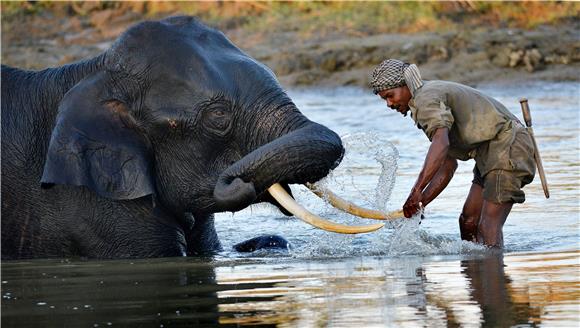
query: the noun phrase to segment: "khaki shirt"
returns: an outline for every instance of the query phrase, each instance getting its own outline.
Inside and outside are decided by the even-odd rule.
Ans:
[[[509,147],[513,143],[516,133],[515,125],[518,131],[523,127],[516,117],[501,103],[473,88],[453,82],[439,81],[424,81],[424,85],[413,92],[413,97],[409,103],[412,116],[418,127],[422,129],[431,141],[436,129],[445,127],[449,129],[449,137],[450,145],[448,153],[450,157],[462,160],[475,159],[478,168],[483,176],[493,169],[510,169],[509,156]]]

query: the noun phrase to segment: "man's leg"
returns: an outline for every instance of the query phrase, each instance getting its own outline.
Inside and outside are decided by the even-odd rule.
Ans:
[[[490,201],[484,200],[477,232],[477,242],[481,243],[489,247],[503,248],[503,231],[502,233],[503,226],[511,210],[513,203],[495,203]]]
[[[475,242],[477,239],[478,226],[482,211],[483,200],[483,188],[479,184],[473,183],[470,189],[470,191],[463,207],[463,209],[459,219],[459,223],[461,235],[461,239],[468,241]]]
[[[513,128],[517,134],[507,150],[502,148],[501,142],[494,144],[490,142],[489,151],[504,155],[500,158],[496,158],[497,163],[493,164],[498,168],[487,172],[483,179],[483,206],[477,234],[477,241],[487,246],[499,248],[503,248],[503,226],[511,210],[514,203],[524,203],[525,195],[522,188],[533,180],[535,173],[534,150],[533,141],[525,128],[520,123],[513,124]]]

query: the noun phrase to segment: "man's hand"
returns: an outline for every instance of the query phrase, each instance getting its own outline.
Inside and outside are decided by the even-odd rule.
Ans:
[[[420,210],[421,206],[420,204],[422,200],[422,193],[414,188],[413,188],[404,205],[403,204],[403,209],[404,215],[406,218],[410,218]]]

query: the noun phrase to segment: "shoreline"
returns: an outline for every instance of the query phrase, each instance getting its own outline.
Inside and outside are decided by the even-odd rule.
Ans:
[[[221,31],[244,51],[273,70],[284,88],[311,87],[367,86],[370,71],[384,59],[396,58],[417,64],[424,79],[448,80],[471,85],[486,83],[523,83],[531,81],[580,81],[580,31],[578,22],[571,21],[555,26],[541,26],[531,30],[483,27],[459,31],[377,34],[365,36],[342,35],[339,31],[331,35],[317,35],[305,36],[298,32],[271,31],[249,32],[243,29],[226,29]],[[59,16],[47,13],[2,22],[2,64],[28,69],[40,69],[58,66],[95,56],[109,48],[113,41],[131,25],[146,18],[135,14],[119,14],[113,11],[103,11],[86,17],[70,16]]]

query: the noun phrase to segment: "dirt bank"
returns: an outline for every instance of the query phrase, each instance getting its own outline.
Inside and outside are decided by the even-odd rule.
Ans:
[[[350,37],[324,42],[292,43],[292,46],[274,48],[256,47],[248,50],[257,58],[275,69],[283,82],[290,85],[366,85],[369,71],[382,60],[388,58],[399,58],[419,64],[424,76],[430,79],[447,79],[469,83],[487,82],[499,80],[509,81],[526,80],[577,81],[580,77],[580,41],[578,31],[572,28],[560,28],[546,27],[532,31],[504,29],[493,30],[487,29],[463,32],[403,34],[385,34],[366,37]]]
[[[425,78],[432,79],[447,79],[472,84],[484,82],[504,82],[538,80],[561,81],[578,81],[580,77],[580,32],[578,19],[552,26],[543,26],[531,30],[481,27],[452,32],[427,32],[407,34],[344,35],[339,32],[322,37],[318,34],[307,37],[300,33],[270,31],[250,32],[240,29],[224,29],[225,34],[241,48],[273,69],[285,87],[302,86],[315,86],[366,85],[370,70],[383,59],[394,57],[419,64]],[[144,19],[143,15],[131,11],[101,10],[85,16],[56,14],[48,12],[2,21],[2,64],[32,69],[57,66],[95,55],[107,49],[115,38],[131,24]]]

